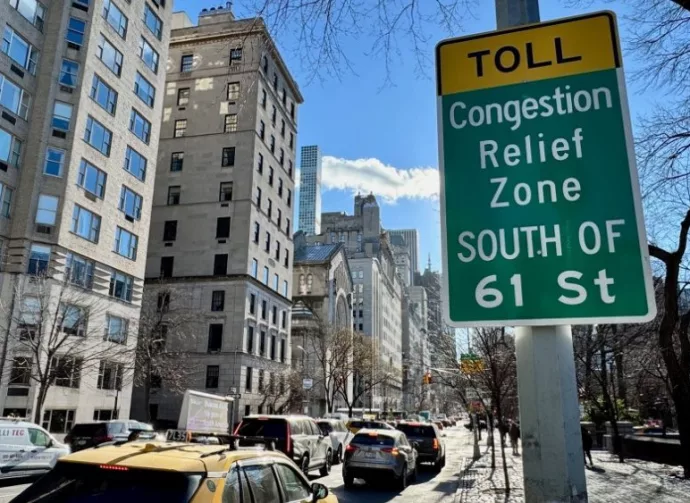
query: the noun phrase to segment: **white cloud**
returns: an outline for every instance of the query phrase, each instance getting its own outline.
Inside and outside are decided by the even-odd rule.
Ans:
[[[437,199],[439,191],[439,173],[437,169],[429,167],[402,169],[387,165],[375,158],[359,159],[352,160],[328,156],[324,156],[322,162],[322,185],[325,190],[333,189],[346,190],[367,194],[371,192],[380,197],[386,202],[393,203],[402,198],[417,199]]]

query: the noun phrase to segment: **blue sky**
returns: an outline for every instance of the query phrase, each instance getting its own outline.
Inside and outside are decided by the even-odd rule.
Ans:
[[[298,147],[317,143],[327,157],[324,168],[323,211],[341,211],[352,212],[353,194],[360,188],[372,189],[379,198],[384,228],[418,228],[420,237],[420,268],[424,267],[430,254],[433,268],[440,269],[441,257],[439,204],[436,196],[438,162],[435,93],[432,62],[426,69],[426,75],[421,75],[413,61],[412,47],[400,37],[399,57],[395,58],[390,77],[391,83],[386,83],[383,58],[371,53],[373,39],[367,36],[350,37],[342,44],[352,63],[354,73],[347,73],[338,78],[311,79],[312,71],[304,65],[294,38],[288,33],[280,33],[274,37],[306,100],[299,111]],[[565,7],[569,2],[565,0],[541,0],[541,19],[546,20],[605,9],[613,10],[618,14],[624,46],[624,63],[628,72],[635,67],[634,57],[625,49],[626,25],[622,1],[591,1],[586,10]],[[438,35],[430,37],[426,50],[431,58],[435,43],[444,38],[492,30],[495,26],[493,0],[479,0],[467,21],[465,31],[451,34],[438,30]],[[633,121],[648,110],[656,97],[648,92],[643,94],[629,83],[629,95]],[[204,0],[176,0],[174,10],[186,10],[193,20],[203,7],[217,6],[224,2]],[[243,15],[241,2],[235,2],[238,15]]]

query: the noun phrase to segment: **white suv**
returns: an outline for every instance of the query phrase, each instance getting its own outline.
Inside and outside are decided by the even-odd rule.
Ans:
[[[70,453],[69,447],[60,443],[48,432],[40,426],[30,422],[3,418],[0,422],[0,480],[12,478],[38,476],[51,470],[59,458]]]

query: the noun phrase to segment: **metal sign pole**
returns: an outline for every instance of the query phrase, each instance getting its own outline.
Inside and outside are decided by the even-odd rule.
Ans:
[[[576,382],[571,325],[536,327],[516,327],[516,352],[525,498],[526,502],[550,502],[554,501],[587,502],[587,491],[580,428],[580,416]],[[539,0],[496,0],[497,29],[539,22]]]

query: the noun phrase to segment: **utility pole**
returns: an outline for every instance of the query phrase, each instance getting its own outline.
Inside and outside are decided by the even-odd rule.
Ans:
[[[532,503],[561,502],[587,502],[587,493],[583,457],[571,327],[567,324],[562,326],[516,327],[516,351],[525,501]],[[497,23],[498,29],[540,22],[538,0],[495,0]],[[690,0],[678,1],[679,4],[690,4]]]

